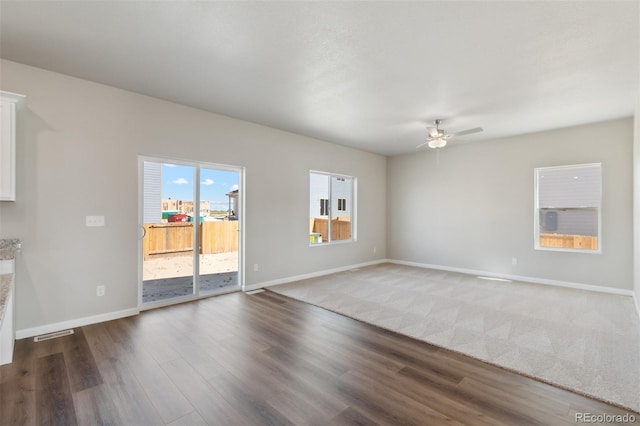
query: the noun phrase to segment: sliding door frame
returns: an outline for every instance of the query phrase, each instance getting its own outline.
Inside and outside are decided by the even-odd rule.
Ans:
[[[138,272],[138,309],[142,311],[229,293],[245,290],[244,268],[245,262],[245,238],[244,234],[246,213],[245,204],[245,167],[238,166],[155,156],[138,155],[138,242],[137,246]],[[194,182],[194,200],[193,283],[193,294],[185,296],[151,302],[143,303],[143,246],[144,230],[143,226],[144,220],[144,162],[152,162],[182,165],[194,168],[193,178]],[[238,205],[239,216],[238,221],[238,287],[200,295],[199,272],[200,265],[198,243],[200,236],[199,224],[200,210],[200,168],[228,171],[238,173],[238,186],[239,190]]]

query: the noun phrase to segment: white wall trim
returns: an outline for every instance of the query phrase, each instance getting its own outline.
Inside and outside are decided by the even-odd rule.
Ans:
[[[570,288],[598,292],[618,295],[633,296],[634,294],[632,290],[619,289],[593,285],[531,277],[506,274],[462,268],[428,264],[389,259],[388,262],[396,264],[448,271],[497,278],[554,286]]]
[[[345,266],[321,271],[278,279],[262,282],[245,286],[243,290],[245,292],[259,289],[261,288],[273,286],[306,279],[318,277],[363,267],[390,262],[386,259],[380,259],[378,260],[352,265]]]
[[[25,329],[17,330],[15,334],[16,339],[22,339],[59,331],[77,327],[109,321],[130,316],[137,315],[140,313],[139,309],[133,308],[134,309],[129,309],[80,318]]]

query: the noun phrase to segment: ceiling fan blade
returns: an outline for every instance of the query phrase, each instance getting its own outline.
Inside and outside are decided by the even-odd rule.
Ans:
[[[416,146],[416,149],[418,149],[424,146],[429,143],[429,140],[426,141]]]
[[[479,127],[471,129],[449,134],[449,137],[460,136],[476,133],[484,131],[483,130],[483,128]]]

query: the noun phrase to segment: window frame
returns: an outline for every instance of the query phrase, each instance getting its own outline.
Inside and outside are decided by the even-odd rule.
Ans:
[[[534,236],[534,249],[541,251],[567,252],[571,253],[600,254],[602,253],[603,240],[602,235],[602,216],[603,182],[603,171],[602,162],[590,163],[543,167],[534,168],[534,212],[533,216]],[[600,193],[599,206],[571,207],[567,207],[559,206],[553,209],[561,210],[570,208],[584,210],[597,209],[597,249],[557,247],[547,247],[540,244],[541,225],[540,224],[540,213],[542,209],[549,209],[549,207],[540,208],[539,203],[540,199],[539,188],[539,173],[544,170],[559,169],[575,169],[587,167],[591,167],[597,165],[600,169]]]
[[[332,245],[339,244],[352,243],[357,241],[357,228],[356,224],[357,202],[357,178],[351,175],[341,174],[315,170],[309,170],[308,174],[309,178],[309,203],[315,195],[311,193],[311,178],[312,174],[328,176],[328,186],[327,199],[320,195],[320,208],[322,211],[322,200],[328,200],[327,223],[327,230],[328,240],[321,243],[312,243],[308,237],[310,247]],[[332,224],[332,216],[333,212],[339,212],[349,211],[346,208],[347,200],[345,197],[345,210],[338,209],[338,197],[334,207],[332,204],[332,178],[341,179],[350,179],[351,204],[351,208],[349,212],[350,228],[350,239],[331,240]],[[309,206],[309,213],[311,213],[311,206]],[[310,214],[309,219],[312,219]]]

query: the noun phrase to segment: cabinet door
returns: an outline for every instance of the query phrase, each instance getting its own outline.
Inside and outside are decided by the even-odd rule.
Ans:
[[[16,159],[16,105],[26,97],[22,95],[8,92],[0,91],[0,201],[15,201],[16,197],[15,169]]]
[[[7,201],[15,201],[15,104],[2,100],[0,103],[0,200]]]

